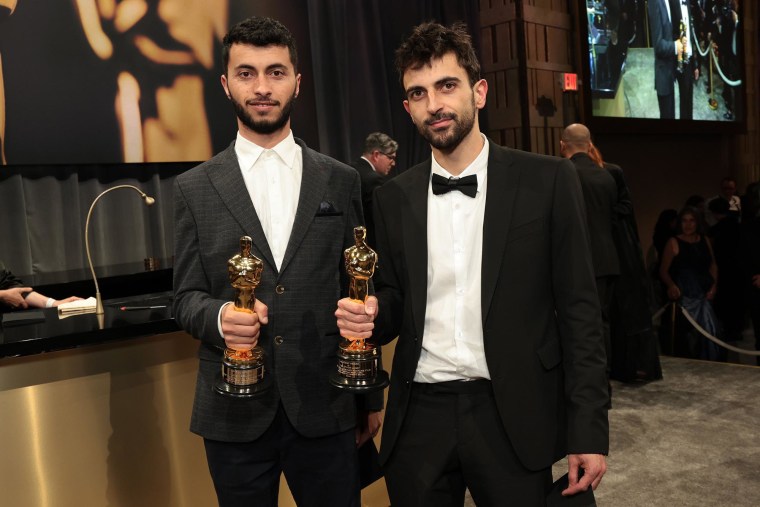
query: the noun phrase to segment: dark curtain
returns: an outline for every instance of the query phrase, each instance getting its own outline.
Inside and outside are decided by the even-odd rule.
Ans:
[[[175,176],[195,163],[171,163],[167,164],[132,164],[69,166],[32,166],[4,167],[0,179],[0,200],[3,209],[2,218],[3,235],[0,241],[0,258],[13,273],[28,280],[30,275],[78,270],[87,266],[84,234],[86,217],[91,204],[100,193],[116,185],[134,185],[157,200],[153,206],[147,207],[137,193],[129,189],[118,189],[104,196],[94,208],[90,223],[90,246],[93,264],[98,267],[140,262],[147,257],[169,259],[173,254],[173,210],[172,187]]]
[[[338,0],[308,0],[308,14],[316,97],[320,148],[322,152],[344,162],[354,161],[361,155],[365,136],[374,131],[385,132],[399,143],[397,170],[402,171],[429,157],[430,149],[427,143],[419,136],[403,106],[402,88],[393,62],[395,50],[415,25],[425,21],[435,21],[448,25],[456,21],[464,21],[469,27],[475,43],[479,47],[479,21],[478,6],[475,0],[421,0],[415,1],[383,0],[350,1]]]

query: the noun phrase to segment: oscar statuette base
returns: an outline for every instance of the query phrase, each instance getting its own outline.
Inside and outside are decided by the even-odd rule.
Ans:
[[[240,398],[250,398],[258,396],[266,392],[271,386],[270,375],[264,375],[263,353],[257,346],[252,354],[242,355],[237,351],[230,349],[225,349],[221,371],[221,378],[214,384],[214,389],[217,393],[228,396]]]
[[[330,377],[330,383],[335,387],[354,393],[366,393],[385,388],[389,383],[389,374],[379,367],[380,357],[380,349],[375,347],[368,347],[362,350],[353,350],[341,344],[338,350],[337,370]]]

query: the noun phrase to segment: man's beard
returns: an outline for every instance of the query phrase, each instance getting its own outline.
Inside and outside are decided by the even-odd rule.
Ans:
[[[296,97],[295,92],[282,107],[280,116],[272,120],[256,120],[246,109],[244,105],[239,102],[230,94],[230,98],[238,118],[248,129],[259,134],[267,135],[278,131],[284,127],[290,119],[290,114]],[[281,102],[277,101],[269,100],[274,106],[279,106]]]
[[[477,110],[473,97],[472,109],[464,112],[461,117],[455,113],[439,113],[418,125],[418,130],[423,137],[429,142],[431,146],[439,150],[449,152],[453,151],[470,132],[474,126]],[[441,133],[437,133],[432,130],[429,125],[442,119],[449,119],[453,120],[453,124],[451,128]]]

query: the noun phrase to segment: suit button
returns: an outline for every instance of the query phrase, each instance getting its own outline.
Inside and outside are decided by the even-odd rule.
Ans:
[[[279,295],[283,294],[285,291],[285,287],[281,285],[277,285],[275,289],[275,292]]]
[[[280,345],[282,344],[284,340],[282,336],[279,335],[274,338],[274,341],[276,345]]]

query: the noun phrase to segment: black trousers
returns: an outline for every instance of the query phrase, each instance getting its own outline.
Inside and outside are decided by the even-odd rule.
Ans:
[[[461,507],[464,501],[465,487],[469,489],[474,501],[479,507],[500,506],[543,506],[552,482],[551,468],[535,472],[527,470],[520,462],[506,434],[497,410],[490,382],[485,380],[466,382],[446,382],[434,384],[414,384],[402,429],[385,467],[386,482],[392,507]]]
[[[668,95],[657,95],[658,103],[660,114],[660,119],[675,119],[675,95],[676,94],[672,93]]]
[[[318,438],[307,438],[296,432],[281,405],[274,421],[268,430],[258,440],[243,443],[225,442],[204,439],[207,459],[220,507],[277,507],[280,477],[282,472],[298,506],[355,507],[360,506],[360,493],[355,436],[354,430]]]
[[[691,64],[684,64],[684,69],[682,73],[676,73],[676,78],[679,88],[680,115],[680,119],[693,119],[693,96],[694,70]]]

